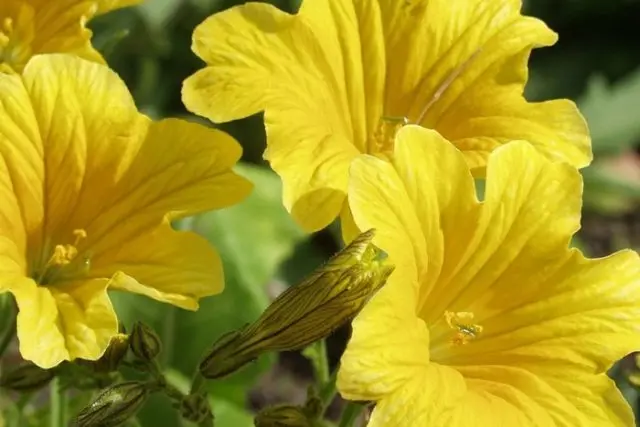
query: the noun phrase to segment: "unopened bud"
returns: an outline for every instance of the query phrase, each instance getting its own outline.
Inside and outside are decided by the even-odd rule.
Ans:
[[[211,379],[218,378],[233,372],[266,351],[283,351],[298,350],[329,335],[336,329],[353,318],[384,284],[394,268],[377,259],[381,252],[370,243],[374,235],[374,230],[369,230],[359,236],[349,245],[333,257],[323,266],[317,269],[300,284],[287,289],[266,309],[257,321],[240,330],[226,335],[216,342],[199,366],[202,376]]]
[[[93,367],[96,372],[112,372],[116,370],[121,362],[125,357],[129,347],[129,337],[125,334],[119,333],[113,337],[103,355],[97,361],[93,362]]]
[[[157,334],[147,325],[141,322],[136,322],[133,327],[129,340],[129,346],[136,357],[146,362],[150,362],[161,352],[161,342]]]
[[[322,401],[314,389],[312,385],[308,390],[307,397],[303,408],[302,409],[303,413],[307,416],[308,419],[317,419],[321,417],[324,411],[324,406]]]
[[[289,405],[277,405],[279,406],[268,407],[259,412],[255,417],[254,424],[257,427],[311,427],[311,423],[301,408],[297,406]]]
[[[112,427],[119,426],[127,420],[135,415],[144,403],[149,395],[150,389],[148,385],[144,383],[136,381],[131,381],[118,384],[105,390],[87,407],[80,412],[76,419],[74,427]]]
[[[48,384],[52,380],[55,375],[53,370],[46,370],[39,367],[32,363],[26,362],[14,369],[3,371],[0,377],[0,387],[13,391],[24,392],[29,392],[37,390]]]
[[[208,419],[213,419],[213,415],[207,397],[201,394],[190,394],[183,398],[180,403],[180,413],[182,418],[196,424],[201,424]]]

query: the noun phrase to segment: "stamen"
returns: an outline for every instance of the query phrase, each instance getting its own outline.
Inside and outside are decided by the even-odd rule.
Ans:
[[[51,256],[41,271],[37,278],[37,283],[42,284],[47,284],[52,282],[55,277],[59,276],[63,268],[69,266],[79,255],[78,247],[82,240],[86,239],[87,235],[86,231],[81,229],[77,229],[73,231],[75,239],[73,244],[56,245]],[[87,252],[84,256],[80,267],[82,271],[86,272],[90,267],[90,256]]]
[[[474,318],[474,314],[470,312],[453,312],[447,311],[444,313],[447,324],[456,331],[452,340],[452,344],[457,345],[465,345],[477,338],[483,332],[483,327],[477,324],[472,323]]]

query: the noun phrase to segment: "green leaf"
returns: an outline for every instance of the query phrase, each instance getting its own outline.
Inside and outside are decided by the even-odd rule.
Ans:
[[[603,77],[598,76],[591,79],[588,89],[582,100],[578,103],[589,125],[593,141],[593,149],[595,154],[616,154],[632,147],[640,137],[640,123],[637,108],[640,97],[640,72],[637,72],[609,87]]]
[[[142,320],[153,326],[162,338],[164,349],[161,355],[166,367],[170,366],[185,375],[190,377],[206,351],[219,336],[256,319],[269,303],[266,286],[274,277],[281,262],[289,256],[296,244],[304,238],[305,234],[292,220],[281,204],[281,186],[279,178],[272,171],[256,166],[238,165],[237,172],[253,182],[255,187],[251,195],[241,204],[225,209],[200,215],[186,222],[187,227],[206,237],[220,253],[225,271],[225,289],[222,294],[201,300],[200,310],[194,313],[178,309],[134,295],[114,293],[113,300],[120,317],[128,327],[136,320]],[[214,384],[215,394],[231,404],[243,407],[249,390],[256,380],[273,363],[274,355],[269,355]],[[152,425],[148,419],[142,416],[142,426]]]

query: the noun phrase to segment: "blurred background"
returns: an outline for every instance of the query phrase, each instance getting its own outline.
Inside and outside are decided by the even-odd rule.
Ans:
[[[640,9],[640,0],[525,0],[525,13],[541,18],[561,36],[555,47],[535,50],[532,56],[527,97],[532,100],[568,97],[576,101],[587,118],[591,129],[595,159],[593,165],[583,171],[585,182],[583,227],[575,243],[591,256],[601,256],[624,247],[640,248]],[[187,225],[210,239],[220,252],[225,264],[226,290],[221,296],[208,299],[195,314],[130,296],[114,295],[118,309],[127,326],[135,319],[144,319],[161,333],[165,347],[162,363],[171,367],[171,377],[178,384],[186,384],[203,351],[221,334],[256,318],[272,298],[288,286],[294,283],[340,248],[336,230],[329,229],[308,237],[295,225],[281,206],[279,179],[267,168],[262,159],[265,139],[261,115],[220,126],[239,140],[244,148],[243,164],[237,169],[256,184],[252,197],[236,207],[194,218]],[[189,50],[193,28],[211,14],[236,4],[238,0],[146,0],[142,5],[103,16],[91,22],[95,44],[128,85],[140,109],[152,117],[190,117],[180,102],[181,82],[204,64]],[[292,353],[266,357],[212,387],[216,425],[224,427],[253,426],[251,411],[270,403],[285,402],[303,403],[307,385],[312,381],[310,364],[303,355]],[[161,396],[142,412],[138,422],[142,426],[178,426],[180,422]],[[631,357],[611,373],[637,410],[638,394],[626,379],[626,373],[635,368]],[[340,330],[328,341],[331,360],[336,364],[349,330]],[[273,1],[286,11],[297,10],[297,0]],[[341,403],[336,401],[333,410],[337,412]]]

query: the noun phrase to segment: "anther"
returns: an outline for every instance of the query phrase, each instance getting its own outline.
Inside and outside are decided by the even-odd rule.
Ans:
[[[450,328],[454,329],[455,333],[452,339],[452,343],[456,345],[465,345],[477,338],[483,332],[483,327],[477,324],[472,323],[474,318],[474,314],[470,312],[453,312],[447,311],[444,313],[445,319]]]

